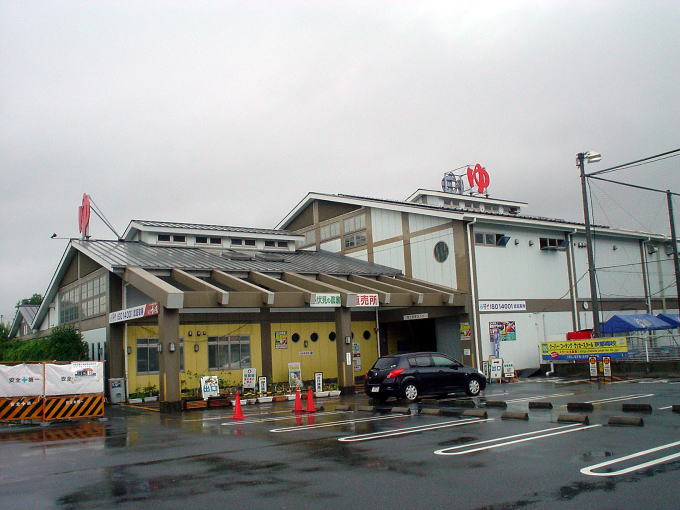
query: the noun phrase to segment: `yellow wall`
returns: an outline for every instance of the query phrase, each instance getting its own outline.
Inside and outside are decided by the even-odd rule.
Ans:
[[[242,370],[208,370],[208,337],[224,335],[250,335],[251,366],[256,368],[259,376],[262,369],[261,332],[259,324],[200,324],[198,325],[179,325],[179,336],[184,339],[184,370],[180,375],[183,388],[199,388],[200,376],[211,375],[216,375],[222,379],[226,380],[228,385],[240,386],[242,382]],[[131,347],[131,352],[128,356],[128,384],[129,392],[133,392],[140,388],[151,385],[158,387],[159,379],[158,374],[148,375],[136,375],[136,339],[141,338],[158,338],[158,328],[154,326],[127,326],[127,345]],[[199,352],[194,351],[194,344],[199,344]],[[201,336],[196,336],[197,331],[201,331]],[[192,331],[192,337],[188,336],[188,331]]]
[[[313,323],[272,323],[270,344],[272,353],[273,379],[270,383],[288,381],[288,363],[300,361],[303,380],[313,380],[315,372],[323,372],[324,379],[337,378],[337,365],[336,342],[342,339],[331,342],[328,337],[330,332],[335,331],[335,322],[317,322]],[[238,386],[242,385],[242,372],[238,370],[208,371],[208,337],[224,335],[249,335],[252,366],[257,369],[258,376],[262,374],[261,329],[259,324],[204,324],[202,325],[180,325],[179,334],[184,340],[184,370],[180,375],[184,388],[199,388],[199,376],[210,375],[217,375],[231,385]],[[154,326],[144,326],[128,325],[127,330],[127,344],[132,352],[128,356],[128,391],[132,393],[141,388],[152,385],[158,387],[159,383],[158,375],[136,375],[136,339],[141,338],[158,338],[158,328]],[[359,343],[362,363],[361,370],[355,372],[356,376],[365,374],[377,358],[377,342],[375,330],[375,322],[371,321],[352,322],[353,343]],[[275,349],[275,335],[276,331],[287,331],[288,349]],[[297,343],[292,342],[292,336],[295,332],[301,336]],[[320,337],[315,343],[310,338],[314,331]],[[364,331],[370,331],[370,339],[363,338]],[[312,355],[300,355],[300,351],[311,351]],[[199,352],[194,351],[194,344],[199,344]],[[196,336],[197,331],[201,331],[201,336]],[[192,331],[192,337],[188,336],[188,331]],[[307,348],[303,345],[307,339]]]
[[[317,322],[313,323],[271,323],[271,340],[273,375],[273,382],[288,382],[288,363],[300,361],[303,380],[313,380],[315,372],[323,372],[324,379],[337,378],[337,359],[336,342],[343,339],[329,340],[329,333],[335,330],[335,322]],[[362,365],[360,371],[355,372],[355,375],[364,375],[377,358],[377,344],[374,321],[352,323],[352,330],[354,337],[353,343],[359,343]],[[287,349],[275,349],[275,338],[276,332],[287,332]],[[300,340],[296,343],[291,340],[294,333],[300,334]],[[313,342],[310,337],[313,332],[317,333],[319,337],[318,341]],[[366,330],[370,332],[370,338],[365,340],[362,333]],[[300,355],[301,351],[311,351],[312,355]],[[307,347],[303,344],[307,340]]]

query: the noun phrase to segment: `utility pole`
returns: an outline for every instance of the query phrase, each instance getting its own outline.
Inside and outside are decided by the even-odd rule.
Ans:
[[[600,306],[598,298],[594,258],[593,242],[587,193],[586,178],[584,167],[586,158],[588,158],[588,154],[584,153],[578,153],[576,162],[580,172],[585,224],[586,242],[588,261],[588,266],[590,285],[591,307],[593,322],[593,333],[594,337],[600,337]]]
[[[677,245],[677,239],[675,227],[673,205],[672,198],[672,194],[670,190],[666,190],[666,193],[668,206],[672,246],[675,272],[676,288],[678,303],[678,307],[680,310],[680,266]]]

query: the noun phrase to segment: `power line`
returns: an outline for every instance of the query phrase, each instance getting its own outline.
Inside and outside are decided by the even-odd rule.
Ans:
[[[586,177],[590,177],[596,175],[634,167],[657,162],[668,158],[680,156],[680,148],[672,150],[663,153],[622,164],[602,170],[585,174]]]

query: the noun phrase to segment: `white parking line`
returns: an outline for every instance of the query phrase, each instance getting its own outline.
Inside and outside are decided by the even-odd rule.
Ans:
[[[235,426],[245,424],[262,423],[273,422],[283,420],[289,420],[297,418],[289,411],[287,416],[276,417],[257,419],[253,419],[237,420],[229,422],[220,423],[220,426]],[[347,412],[345,411],[327,411],[329,412],[314,413],[313,416],[317,416],[329,415],[342,414]],[[312,416],[306,414],[300,416]]]
[[[440,429],[461,426],[481,422],[493,421],[495,419],[478,419],[474,419],[458,420],[440,423],[403,428],[357,435],[341,437],[337,441],[346,442],[356,442],[410,434]]]
[[[338,421],[319,424],[299,426],[294,426],[275,429],[271,429],[270,432],[276,433],[289,432],[304,430],[339,426],[351,424],[398,418],[405,418],[409,415],[390,415],[388,416],[381,416]]]
[[[519,434],[497,438],[490,440],[481,441],[464,445],[446,448],[435,451],[434,454],[447,456],[458,455],[462,455],[523,442],[549,437],[602,426],[600,424],[584,426],[580,426],[576,424],[555,427]],[[525,438],[499,443],[495,442],[517,437],[523,437]],[[488,446],[469,449],[470,447],[485,444]],[[462,451],[453,451],[455,450],[464,450]],[[558,431],[556,432],[549,432],[549,431]],[[531,437],[525,437],[523,436],[533,436]]]
[[[654,396],[654,394],[634,394],[630,395],[626,395],[622,396],[596,400],[584,402],[591,404],[603,404],[622,401],[642,398]]]
[[[601,463],[586,467],[579,471],[583,474],[593,476],[618,476],[659,464],[678,458],[680,458],[680,452],[665,456],[657,459],[632,466],[616,471],[595,473],[594,470],[626,461],[627,460],[640,457],[652,453],[680,445],[680,441],[679,441],[631,454],[617,459],[606,461]]]
[[[551,398],[555,397],[570,396],[575,394],[573,393],[561,393],[557,394],[543,395],[521,398],[506,400],[506,403],[514,403],[538,400],[545,398]]]
[[[555,384],[572,384],[586,382],[590,382],[590,379],[575,379],[577,380],[558,381],[555,382]]]
[[[664,410],[672,408],[674,406],[670,405],[672,406],[668,406],[657,408],[660,410]]]

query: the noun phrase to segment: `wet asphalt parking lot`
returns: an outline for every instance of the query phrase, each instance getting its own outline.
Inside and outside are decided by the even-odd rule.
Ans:
[[[479,409],[487,409],[488,418],[461,416],[465,408],[453,406],[453,399],[409,405],[415,414],[419,407],[446,409],[448,416],[336,410],[337,405],[365,406],[369,400],[361,394],[350,398],[316,400],[326,408],[312,415],[293,416],[292,402],[244,406],[244,420],[231,420],[232,409],[216,409],[166,416],[150,410],[119,406],[109,407],[105,419],[53,425],[46,427],[2,426],[0,434],[0,507],[8,509],[242,508],[247,509],[330,509],[359,508],[507,510],[511,509],[576,508],[619,509],[680,508],[680,413],[674,413],[671,406],[680,404],[680,379],[633,379],[604,384],[572,379],[531,379],[523,382],[489,386],[482,396],[471,399]],[[567,413],[567,403],[592,402],[587,424],[558,422],[558,416]],[[611,416],[643,417],[644,427],[607,425]],[[623,403],[651,404],[652,412],[622,412]],[[501,419],[504,411],[528,412],[529,420]],[[553,409],[528,409],[530,401],[551,401]],[[506,401],[508,409],[485,407],[485,400]]]

